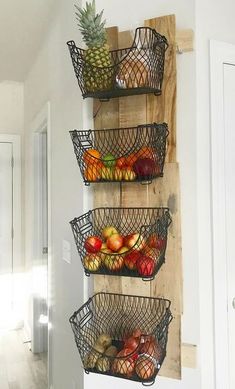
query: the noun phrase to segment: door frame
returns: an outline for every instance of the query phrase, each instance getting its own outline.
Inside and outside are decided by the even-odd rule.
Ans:
[[[213,292],[214,300],[214,335],[216,388],[229,388],[229,363],[228,346],[229,340],[227,334],[227,323],[224,319],[227,315],[227,266],[225,261],[220,259],[225,258],[226,248],[226,234],[225,203],[226,199],[225,186],[225,150],[224,127],[224,97],[223,64],[235,64],[235,46],[227,43],[210,40],[210,83],[211,105],[210,109],[211,119],[211,159],[212,179],[211,183],[212,187],[212,233],[213,239],[212,243],[213,255],[213,284],[214,288]]]
[[[20,135],[15,135],[0,133],[0,143],[12,143],[13,167],[13,193],[12,216],[13,237],[12,262],[12,268],[16,270],[22,271],[22,216],[22,211],[21,201],[22,197],[21,196],[21,139]]]
[[[51,117],[50,102],[47,102],[42,108],[36,116],[32,122],[30,126],[32,137],[32,148],[33,152],[32,156],[34,157],[35,150],[38,153],[37,147],[35,147],[37,142],[35,141],[38,136],[38,134],[42,133],[46,126],[47,129],[47,174],[48,208],[48,217],[47,221],[48,227],[48,274],[47,278],[48,284],[48,291],[47,300],[48,308],[47,312],[48,318],[48,380],[48,388],[51,381],[51,368],[50,370],[51,362],[51,320],[52,322],[51,313],[51,297],[50,293],[51,277],[51,260],[52,251],[51,248],[51,240],[52,242],[51,233]],[[31,161],[33,162],[32,178],[33,187],[35,190],[35,169],[39,169],[35,165],[35,161]],[[33,208],[33,213],[38,212],[38,198],[37,198],[32,202]],[[39,246],[33,242],[32,252],[37,254],[37,251]],[[37,339],[38,343],[42,341],[42,339]],[[34,238],[37,232],[35,231]],[[36,200],[36,208],[35,205],[35,200]]]

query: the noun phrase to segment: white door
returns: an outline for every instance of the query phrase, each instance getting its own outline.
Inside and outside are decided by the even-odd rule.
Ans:
[[[13,215],[12,211],[13,195],[12,189],[13,191],[12,158],[13,156],[12,143],[0,143],[0,274],[10,274],[12,271],[12,261],[13,257],[12,238],[13,225],[12,221]]]
[[[34,286],[33,301],[32,340],[32,350],[34,353],[45,352],[47,351],[48,341],[48,327],[47,323],[48,317],[48,287],[47,283],[48,277],[48,195],[47,172],[47,130],[44,126],[42,130],[34,135],[34,160],[35,164],[34,169],[34,204],[35,210],[34,219],[35,223],[34,244],[33,275],[33,284]]]
[[[12,158],[13,154],[12,143],[0,143],[0,328],[5,328],[8,324],[8,318],[12,309],[13,297],[13,282],[12,278],[13,266],[13,241],[12,237],[13,227],[13,187]]]
[[[235,383],[235,268],[235,173],[234,175],[235,167],[235,46],[217,42],[211,42],[211,134],[212,156],[212,201],[213,223],[213,255],[214,289],[215,349],[215,363],[216,389],[235,389]]]
[[[235,389],[235,371],[234,367],[235,363],[235,246],[234,242],[235,236],[235,66],[231,64],[224,64],[224,111],[225,159],[225,192],[226,200],[225,204],[226,234],[226,244],[227,250],[225,259],[227,264],[227,301],[228,323],[228,340],[229,362],[229,366],[230,384],[229,389]]]

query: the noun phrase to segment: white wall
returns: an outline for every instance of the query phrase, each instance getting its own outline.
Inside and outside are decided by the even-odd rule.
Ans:
[[[23,101],[24,95],[24,90],[23,83],[11,81],[6,81],[0,82],[0,132],[3,133],[14,134],[18,134],[22,135],[24,127],[24,99]]]
[[[25,139],[26,159],[25,163],[26,181],[25,203],[26,207],[26,258],[28,269],[32,263],[33,211],[33,165],[32,144],[33,136],[30,125],[34,118],[48,100],[51,104],[51,185],[52,211],[51,215],[52,223],[52,277],[49,287],[51,298],[50,314],[51,320],[51,329],[50,333],[51,351],[49,358],[51,367],[50,374],[50,381],[55,389],[83,388],[83,376],[78,355],[70,326],[68,320],[70,316],[83,302],[83,273],[79,258],[76,253],[69,222],[73,218],[81,214],[83,207],[83,202],[82,198],[83,188],[73,151],[72,144],[68,130],[82,126],[81,96],[77,87],[67,46],[66,41],[72,38],[79,39],[74,16],[74,1],[69,1],[58,1],[56,14],[50,29],[32,68],[25,82]],[[62,239],[70,240],[72,247],[72,263],[69,264],[62,260]]]
[[[209,90],[210,86],[209,82],[210,78],[209,67],[209,40],[212,39],[229,42],[235,44],[235,26],[234,22],[235,4],[233,0],[207,0],[206,2],[202,0],[196,0],[196,50],[197,104],[197,175],[198,225],[199,259],[200,271],[199,275],[200,283],[200,290],[201,344],[201,365],[202,389],[215,389],[214,375],[213,342],[213,302],[212,289],[213,285],[212,274],[212,270],[211,227],[211,177],[210,154],[210,99]]]

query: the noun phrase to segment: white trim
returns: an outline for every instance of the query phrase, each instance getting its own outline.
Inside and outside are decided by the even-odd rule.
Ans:
[[[21,219],[22,215],[21,210],[22,209],[21,202],[21,139],[19,135],[0,134],[0,142],[7,143],[12,143],[13,157],[14,161],[13,176],[13,227],[14,234],[13,243],[13,271],[22,270],[22,251],[21,253],[22,245],[22,227],[21,223],[22,223]]]
[[[212,177],[212,196],[213,238],[213,265],[214,287],[214,312],[215,350],[215,361],[216,389],[229,388],[229,369],[228,348],[227,321],[222,319],[227,317],[227,271],[225,258],[226,248],[226,224],[224,208],[226,199],[225,188],[225,155],[224,132],[224,104],[223,65],[227,63],[235,64],[235,46],[226,43],[214,41],[210,41],[210,77],[211,85],[210,89],[211,95],[211,155]]]
[[[52,244],[51,221],[51,115],[50,102],[47,102],[40,111],[37,115],[32,122],[30,127],[31,129],[32,137],[34,138],[36,134],[42,132],[46,127],[47,131],[47,153],[48,183],[48,302],[47,300],[48,308],[48,386],[49,388],[52,381],[51,365],[52,367],[52,349],[51,345],[52,341],[51,326],[52,319],[51,314],[51,307],[52,301],[50,293],[51,288],[50,288],[52,276],[52,248],[51,250]],[[34,139],[32,139],[32,148],[34,144]],[[34,182],[34,180],[31,181]]]

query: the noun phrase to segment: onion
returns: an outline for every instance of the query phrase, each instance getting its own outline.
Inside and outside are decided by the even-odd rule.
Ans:
[[[139,158],[133,165],[133,169],[136,174],[138,177],[139,178],[145,179],[148,178],[150,179],[154,174],[156,166],[155,163],[152,159],[148,158]]]
[[[146,356],[140,356],[137,361],[135,369],[137,376],[143,380],[151,379],[150,378],[154,375],[155,371],[155,366],[153,361],[151,360],[153,359]]]

